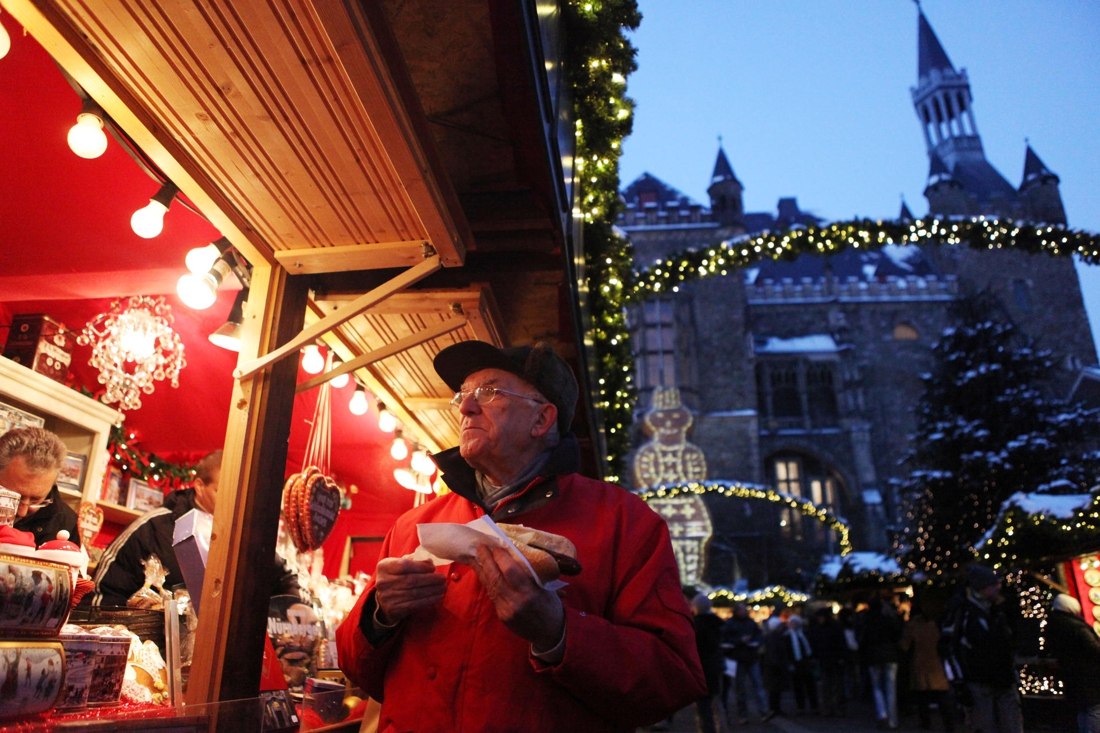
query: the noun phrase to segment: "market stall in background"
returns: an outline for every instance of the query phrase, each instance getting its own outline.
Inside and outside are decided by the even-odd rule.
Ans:
[[[67,720],[142,718],[202,713],[206,704],[253,699],[245,715],[265,714],[264,730],[297,729],[361,714],[368,704],[343,687],[329,640],[376,564],[382,538],[399,514],[444,490],[427,455],[458,443],[450,392],[431,368],[434,354],[451,343],[477,338],[500,346],[547,339],[583,379],[576,427],[588,473],[601,473],[602,434],[595,416],[589,351],[581,345],[587,317],[579,220],[574,218],[574,158],[580,135],[565,58],[580,59],[621,29],[570,9],[573,24],[589,24],[585,51],[566,47],[562,8],[556,3],[455,3],[423,13],[406,3],[201,6],[118,9],[112,5],[3,0],[0,21],[12,44],[0,63],[4,105],[22,112],[0,120],[7,169],[0,207],[6,225],[5,262],[0,277],[0,324],[10,325],[0,366],[0,432],[30,424],[61,436],[69,453],[57,486],[80,517],[80,544],[52,549],[86,558],[87,576],[32,548],[8,567],[35,580],[25,595],[31,611],[0,625],[0,640],[22,646],[0,657],[7,670],[25,662],[43,671],[42,689],[0,712],[51,729]],[[76,605],[106,547],[173,493],[194,485],[199,459],[220,448],[224,453],[214,513],[177,521],[176,552],[188,583],[173,588],[149,561],[145,584],[124,607]],[[273,596],[254,579],[276,551],[296,574],[301,595]],[[629,123],[613,109],[601,111],[616,129]],[[0,537],[2,559],[23,540]],[[243,720],[221,707],[218,725]]]

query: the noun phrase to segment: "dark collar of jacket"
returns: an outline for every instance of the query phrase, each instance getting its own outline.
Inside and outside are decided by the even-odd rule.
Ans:
[[[530,497],[523,498],[530,486],[541,481],[559,476],[578,472],[580,462],[579,445],[573,433],[568,433],[551,452],[550,456],[537,478],[526,487],[500,503],[495,514],[519,514],[533,508]],[[478,494],[475,470],[460,456],[460,447],[455,447],[431,456],[441,472],[441,476],[450,490],[478,506],[488,513]],[[543,497],[540,493],[539,498],[548,499],[553,497]]]
[[[79,533],[75,532],[76,522],[75,512],[65,503],[58,488],[55,484],[45,498],[50,500],[50,504],[32,514],[17,519],[14,523],[14,528],[23,531],[29,531],[33,533],[37,544],[56,539],[56,532],[61,529],[66,529],[70,531],[70,540],[75,543],[80,543]]]
[[[169,509],[172,513],[173,517],[177,519],[190,510],[198,508],[194,488],[188,488],[169,492],[165,497],[163,507]]]

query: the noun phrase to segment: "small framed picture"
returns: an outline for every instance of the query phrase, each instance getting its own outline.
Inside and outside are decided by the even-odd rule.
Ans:
[[[144,480],[132,478],[129,483],[125,506],[130,509],[145,512],[158,508],[163,504],[164,496],[160,489],[153,488]]]
[[[104,485],[101,497],[103,501],[118,504],[120,500],[122,491],[122,474],[120,469],[112,466],[108,468],[105,476]]]
[[[82,486],[87,459],[84,455],[68,451],[67,456],[62,468],[57,477],[57,484],[59,488],[79,492],[82,490]]]

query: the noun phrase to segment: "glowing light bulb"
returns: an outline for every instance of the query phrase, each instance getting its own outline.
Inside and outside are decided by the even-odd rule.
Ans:
[[[334,388],[341,389],[346,386],[350,380],[350,376],[347,372],[331,379],[330,383]],[[333,370],[334,369],[343,363],[338,360],[334,360],[332,366]],[[365,410],[364,408],[364,411],[356,414],[364,414]]]
[[[425,475],[430,475],[436,472],[436,467],[434,463],[428,455],[426,451],[418,450],[412,454],[411,463],[413,470]]]
[[[417,480],[412,471],[406,468],[399,468],[394,470],[393,474],[396,481],[404,488],[416,491],[419,490]]]
[[[369,407],[364,388],[358,385],[349,403],[349,409],[352,414],[361,416],[367,413]]]
[[[383,407],[379,407],[378,427],[383,432],[395,432],[397,425],[397,421],[393,414]]]
[[[395,460],[403,460],[408,457],[409,452],[408,447],[404,440],[400,437],[396,437],[391,447],[390,451],[391,457]]]
[[[4,58],[10,50],[11,40],[9,34],[0,22],[0,59]]]
[[[152,199],[148,205],[134,212],[131,218],[131,227],[138,236],[149,239],[156,237],[163,231],[164,216],[169,208]]]
[[[100,157],[106,150],[108,143],[107,137],[103,129],[103,120],[97,114],[90,112],[83,112],[78,115],[76,124],[68,131],[67,139],[70,149],[78,156],[85,159],[94,159]]]
[[[197,310],[209,309],[217,300],[217,284],[211,276],[189,273],[180,277],[177,283],[177,294],[187,307]]]
[[[217,260],[220,255],[217,245],[209,244],[207,246],[190,249],[185,258],[185,264],[190,272],[201,275],[209,271]]]
[[[307,373],[314,374],[319,374],[325,368],[325,360],[319,350],[318,346],[312,344],[305,347],[302,362],[302,367]]]

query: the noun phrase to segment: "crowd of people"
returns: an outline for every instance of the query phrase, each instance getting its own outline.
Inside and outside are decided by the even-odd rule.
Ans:
[[[912,714],[921,729],[932,729],[935,712],[944,731],[964,730],[985,733],[1022,733],[1023,727],[1015,655],[1017,630],[998,577],[984,566],[968,567],[964,585],[946,604],[923,604],[919,597],[900,605],[893,591],[879,592],[846,607],[776,608],[758,624],[745,604],[737,604],[725,622],[715,615],[705,594],[693,599],[699,656],[706,675],[709,694],[696,705],[700,733],[714,733],[748,723],[753,717],[763,723],[776,715],[848,716],[856,702],[872,701],[879,728],[898,729],[900,710]],[[1078,710],[1080,733],[1100,733],[1100,639],[1080,616],[1080,605],[1069,595],[1057,595],[1051,611],[1046,645],[1048,652],[1060,660],[1067,701]]]

